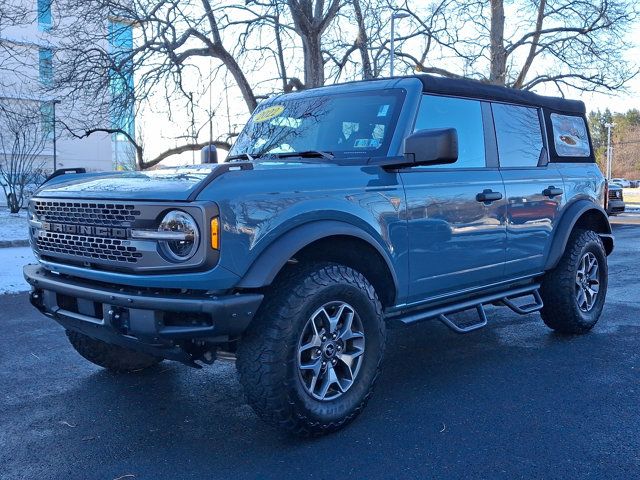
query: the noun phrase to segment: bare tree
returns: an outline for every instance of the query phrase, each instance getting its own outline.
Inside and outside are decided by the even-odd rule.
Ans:
[[[29,102],[20,102],[20,105],[14,105],[10,111],[6,106],[0,108],[0,183],[2,187],[11,213],[17,213],[23,206],[27,189],[35,184],[42,176],[43,163],[42,154],[47,142],[47,136],[38,117],[39,111],[38,106]]]
[[[553,84],[561,93],[566,86],[587,91],[597,90],[602,91],[619,89],[637,73],[637,66],[630,66],[623,56],[628,48],[624,37],[633,21],[637,18],[637,7],[634,2],[623,0],[527,0],[515,5],[505,5],[504,0],[472,1],[461,4],[458,11],[461,18],[469,24],[475,26],[476,34],[467,40],[467,45],[477,56],[476,68],[488,60],[488,74],[483,78],[492,83],[530,90],[542,84]],[[489,49],[488,54],[485,47],[488,43]]]
[[[69,19],[52,28],[51,36],[57,38],[56,82],[46,94],[64,99],[71,111],[79,112],[66,118],[64,128],[73,136],[82,138],[98,132],[117,134],[131,143],[139,169],[151,167],[174,153],[197,150],[210,141],[227,147],[237,133],[237,128],[262,99],[273,93],[313,87],[333,82],[383,76],[389,67],[389,17],[394,10],[408,14],[399,24],[396,46],[397,71],[406,73],[416,71],[455,77],[469,77],[516,88],[533,89],[544,83],[596,90],[619,89],[636,71],[625,61],[623,36],[636,13],[630,0],[520,0],[516,5],[502,0],[440,0],[430,3],[407,0],[171,0],[54,0]],[[162,109],[163,119],[180,121],[171,147],[155,152],[155,146],[112,120],[129,115],[138,117],[151,106]],[[114,49],[111,29],[98,28],[106,19],[135,27],[132,48]],[[228,75],[232,82],[231,100],[213,94],[215,105],[210,102],[212,85]],[[238,121],[226,121],[229,115],[237,115]]]

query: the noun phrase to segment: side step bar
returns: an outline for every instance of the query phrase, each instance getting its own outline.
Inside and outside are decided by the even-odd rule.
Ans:
[[[391,325],[407,325],[427,320],[437,319],[457,333],[468,333],[483,327],[488,323],[484,308],[485,304],[503,305],[515,312],[522,315],[538,311],[544,306],[539,292],[540,284],[532,284],[526,286],[514,288],[450,304],[400,316],[390,319]],[[470,324],[460,325],[451,320],[447,315],[464,311],[475,307],[479,317],[478,322]],[[533,295],[534,303],[522,305],[515,304],[512,299]]]

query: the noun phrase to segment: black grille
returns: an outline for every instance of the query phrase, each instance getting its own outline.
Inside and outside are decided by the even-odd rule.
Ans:
[[[90,259],[98,259],[119,262],[136,263],[142,256],[135,247],[130,246],[128,241],[124,240],[75,235],[71,234],[56,233],[41,231],[36,239],[36,245],[41,254],[63,254],[84,257]]]
[[[104,203],[75,201],[35,200],[32,204],[32,210],[38,221],[64,224],[97,226],[102,227],[130,228],[141,213],[133,204],[119,203]],[[39,230],[34,236],[36,246],[40,254],[52,256],[67,255],[78,257],[83,259],[131,264],[136,263],[143,255],[127,240]]]
[[[609,198],[612,199],[622,199],[622,192],[619,190],[609,190]]]
[[[119,227],[129,227],[136,219],[140,215],[140,211],[136,209],[134,205],[128,204],[102,203],[68,202],[60,201],[35,201],[33,206],[34,212],[40,220],[45,221],[82,225],[93,225]]]

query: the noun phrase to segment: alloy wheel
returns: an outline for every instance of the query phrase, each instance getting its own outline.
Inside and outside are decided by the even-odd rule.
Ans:
[[[365,346],[365,337],[362,322],[354,308],[343,301],[334,301],[325,304],[314,312],[306,323],[299,341],[297,351],[297,365],[302,384],[308,394],[317,400],[326,401],[335,399],[343,395],[353,384],[359,372],[362,363]]]
[[[596,256],[591,252],[587,252],[582,257],[578,265],[576,276],[576,301],[581,311],[588,312],[592,309],[596,302],[600,286],[599,265]]]

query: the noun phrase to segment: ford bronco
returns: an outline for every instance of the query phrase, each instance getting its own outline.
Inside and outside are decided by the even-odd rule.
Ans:
[[[119,173],[58,172],[30,199],[30,238],[38,263],[24,267],[34,307],[63,325],[72,346],[89,361],[116,372],[143,369],[169,358],[197,368],[218,358],[234,358],[247,400],[261,418],[292,433],[314,435],[335,431],[354,419],[367,404],[382,363],[386,328],[435,319],[461,334],[487,325],[486,305],[505,306],[517,314],[538,313],[551,329],[571,335],[590,331],[601,316],[607,288],[607,258],[614,246],[606,210],[606,183],[596,164],[582,102],[542,96],[466,80],[413,76],[344,84],[276,96],[265,101],[256,109],[224,162],[173,169]]]

